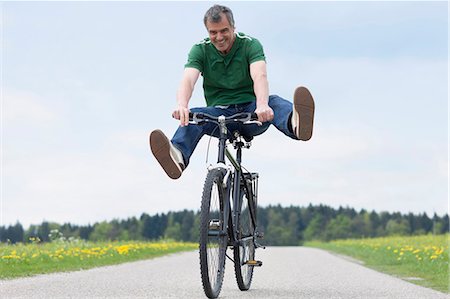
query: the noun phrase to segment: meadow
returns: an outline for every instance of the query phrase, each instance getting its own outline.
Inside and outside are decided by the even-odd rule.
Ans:
[[[380,238],[339,240],[327,242],[307,242],[304,246],[317,247],[355,258],[363,262],[365,266],[397,276],[408,281],[444,292],[449,292],[449,234],[444,235],[437,235],[386,237]]]
[[[169,241],[148,242],[138,241],[89,242],[78,239],[62,239],[44,243],[36,238],[31,238],[27,244],[22,243],[10,244],[0,243],[0,279],[7,279],[54,272],[73,271],[151,258],[182,251],[194,250],[198,248],[198,244]],[[315,247],[352,257],[363,262],[365,266],[393,275],[417,284],[444,292],[449,292],[449,234],[444,235],[431,235],[403,237],[386,237],[380,238],[339,240],[327,242],[314,241],[305,243],[305,246]]]
[[[151,258],[182,251],[193,250],[198,248],[198,244],[194,243],[185,243],[169,241],[151,242],[88,242],[77,239],[69,241],[59,241],[47,243],[42,243],[37,239],[32,238],[28,244],[19,243],[15,244],[0,244],[0,279],[7,279],[46,273],[87,269],[100,266],[111,265],[126,262]]]

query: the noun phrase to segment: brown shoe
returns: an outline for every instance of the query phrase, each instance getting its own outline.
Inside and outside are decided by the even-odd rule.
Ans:
[[[291,120],[292,127],[294,132],[298,139],[305,141],[309,140],[312,136],[315,104],[312,95],[306,87],[298,87],[295,91],[294,95],[293,112]]]
[[[181,175],[185,167],[184,164],[182,155],[180,151],[176,149],[165,135],[161,130],[155,130],[150,134],[150,138],[149,138],[151,150],[153,154],[159,163],[170,178],[174,179],[178,179]]]

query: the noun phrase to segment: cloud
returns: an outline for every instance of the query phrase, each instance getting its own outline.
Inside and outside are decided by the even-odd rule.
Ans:
[[[6,90],[5,89],[3,97],[3,123],[8,126],[20,124],[38,125],[47,124],[55,121],[59,119],[59,115],[54,108],[47,105],[42,97],[31,92]]]
[[[182,179],[175,181],[168,178],[151,155],[148,143],[148,133],[143,130],[127,130],[110,135],[97,150],[81,151],[77,150],[44,154],[38,156],[22,155],[15,155],[14,159],[6,159],[3,164],[3,220],[5,224],[11,224],[18,220],[25,225],[39,223],[45,220],[63,223],[69,221],[75,224],[85,224],[107,219],[137,216],[144,212],[151,214],[183,209],[197,209],[200,204],[201,191],[205,170],[194,167]]]

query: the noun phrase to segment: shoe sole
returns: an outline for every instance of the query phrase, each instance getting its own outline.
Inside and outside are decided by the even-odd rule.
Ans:
[[[159,130],[154,130],[156,131],[151,132],[149,139],[151,151],[161,166],[169,177],[173,179],[177,179],[182,175],[182,171],[179,165],[175,162],[170,153],[170,142],[163,132]]]
[[[295,135],[301,140],[305,141],[309,140],[312,136],[314,115],[315,106],[313,98],[311,94],[307,88],[303,87],[297,87],[294,93],[294,109],[293,113],[297,113],[297,117],[300,121],[300,125],[295,130]]]

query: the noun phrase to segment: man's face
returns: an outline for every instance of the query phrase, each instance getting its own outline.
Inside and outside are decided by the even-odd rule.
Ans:
[[[233,44],[235,38],[234,33],[234,27],[230,25],[227,18],[225,14],[221,13],[221,21],[217,23],[212,22],[208,21],[206,22],[206,26],[210,39],[212,43],[218,51],[226,55],[230,50]]]

